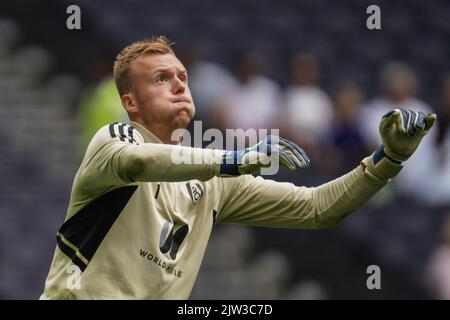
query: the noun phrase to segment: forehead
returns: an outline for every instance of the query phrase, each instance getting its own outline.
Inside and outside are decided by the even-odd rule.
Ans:
[[[139,57],[131,63],[130,69],[136,74],[140,74],[160,70],[168,70],[181,72],[185,72],[186,70],[184,66],[177,57],[171,54],[152,54],[150,55],[144,55]]]

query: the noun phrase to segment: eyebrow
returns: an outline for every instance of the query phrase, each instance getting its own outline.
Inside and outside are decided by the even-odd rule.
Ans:
[[[173,71],[173,68],[158,67],[150,72],[152,72],[154,74],[158,73],[159,72],[169,72]],[[185,69],[180,69],[176,68],[177,74],[178,72],[187,75],[187,70]]]

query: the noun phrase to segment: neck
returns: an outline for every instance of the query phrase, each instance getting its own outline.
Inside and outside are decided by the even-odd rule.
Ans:
[[[172,141],[172,134],[173,130],[168,129],[167,126],[160,125],[156,124],[149,124],[142,121],[137,120],[133,120],[141,125],[150,132],[158,138],[162,143],[167,144],[176,145],[180,143],[180,137],[175,136],[173,139],[177,139],[178,137],[178,140],[174,141]]]

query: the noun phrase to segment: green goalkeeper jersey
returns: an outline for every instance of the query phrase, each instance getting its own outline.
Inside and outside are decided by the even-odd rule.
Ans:
[[[194,285],[214,223],[237,223],[270,227],[295,228],[320,228],[334,225],[365,202],[399,172],[402,166],[384,158],[375,167],[371,157],[367,157],[352,171],[319,187],[309,188],[248,175],[236,177],[220,177],[220,163],[224,150],[188,148],[178,145],[162,144],[160,140],[138,123],[129,124],[117,123],[102,127],[91,140],[81,165],[74,179],[66,220],[57,233],[57,245],[41,299],[187,299]],[[188,150],[205,160],[199,164],[175,164],[172,160],[173,151]]]

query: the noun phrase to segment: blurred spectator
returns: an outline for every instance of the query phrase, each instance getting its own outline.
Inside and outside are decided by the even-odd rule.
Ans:
[[[423,199],[432,205],[450,205],[450,76],[447,76],[443,83],[440,102],[438,123],[439,125],[436,140],[436,150],[434,154],[429,156],[431,157],[433,162],[429,169],[428,179],[426,179],[422,185],[424,189],[432,190],[423,194],[427,197]]]
[[[186,47],[180,50],[180,58],[189,72],[189,85],[196,107],[196,118],[203,121],[206,121],[208,125],[217,126],[216,122],[214,109],[219,103],[219,99],[225,95],[231,88],[237,86],[237,81],[231,73],[224,67],[216,63],[201,59],[197,50]]]
[[[79,128],[81,132],[81,144],[79,152],[80,155],[84,154],[86,148],[93,135],[103,126],[115,122],[128,122],[127,114],[121,104],[121,101],[113,78],[106,78],[91,91],[88,87],[82,97],[78,111]]]
[[[438,120],[440,124],[438,130],[437,143],[440,147],[443,145],[450,133],[450,76],[449,74],[443,81],[442,91],[440,96],[439,113],[439,118]]]
[[[290,134],[299,144],[306,148],[306,145],[319,145],[322,139],[328,135],[332,126],[333,116],[333,111],[331,102],[328,96],[318,85],[321,74],[318,58],[310,54],[299,54],[293,58],[292,69],[292,84],[287,90],[285,100],[287,122],[291,133]]]
[[[356,85],[350,83],[346,83],[338,87],[334,95],[334,103],[336,112],[336,116],[330,142],[334,148],[335,152],[333,157],[334,161],[335,170],[341,173],[351,170],[367,153],[364,140],[358,123],[358,119],[360,114],[363,97],[362,93]]]
[[[450,214],[444,222],[442,229],[442,240],[440,245],[435,250],[430,260],[427,278],[429,287],[434,298],[449,300],[450,298]]]
[[[395,62],[391,62],[384,67],[381,73],[380,82],[382,94],[366,104],[360,114],[360,124],[368,150],[375,150],[377,146],[381,144],[381,140],[378,130],[379,123],[382,116],[394,108],[401,107],[415,111],[432,112],[432,108],[426,103],[416,97],[418,90],[418,81],[416,75],[412,69],[403,63]],[[417,186],[424,184],[426,179],[430,178],[430,170],[434,163],[436,130],[432,130],[429,135],[431,136],[423,142],[402,170],[396,179],[397,184],[400,192],[409,194],[417,197],[421,199],[428,196],[427,193],[433,192],[433,189],[418,188]]]
[[[372,149],[377,147],[381,142],[378,130],[379,122],[382,116],[394,108],[402,107],[416,111],[433,112],[430,106],[416,97],[418,90],[418,81],[415,73],[410,67],[402,63],[396,62],[391,62],[384,67],[381,72],[380,78],[381,96],[375,98],[363,106],[364,110],[361,114],[361,126],[368,146]]]
[[[281,96],[280,90],[278,84],[265,75],[267,68],[266,62],[260,54],[256,53],[247,53],[241,58],[238,68],[238,72],[240,84],[227,92],[221,100],[220,104],[218,117],[225,128],[238,128],[247,129],[251,128],[260,129],[278,128],[278,118],[280,114]]]
[[[13,20],[2,17],[0,17],[0,56],[2,60],[12,53],[12,51],[21,38],[21,31],[17,23]]]
[[[208,294],[208,299],[280,299],[286,289],[293,271],[286,255],[278,251],[270,250],[262,250],[250,228],[240,225],[229,225],[225,226],[217,226],[215,231],[212,235],[211,241],[205,254],[204,262],[190,299],[198,299],[206,294],[200,290],[208,290],[208,288],[221,288],[221,290],[210,290]],[[233,239],[233,246],[229,246],[229,239]]]
[[[283,296],[283,299],[290,300],[323,300],[328,299],[328,295],[327,291],[322,284],[318,281],[311,279],[309,279],[304,281],[300,281],[293,286],[288,293]]]

